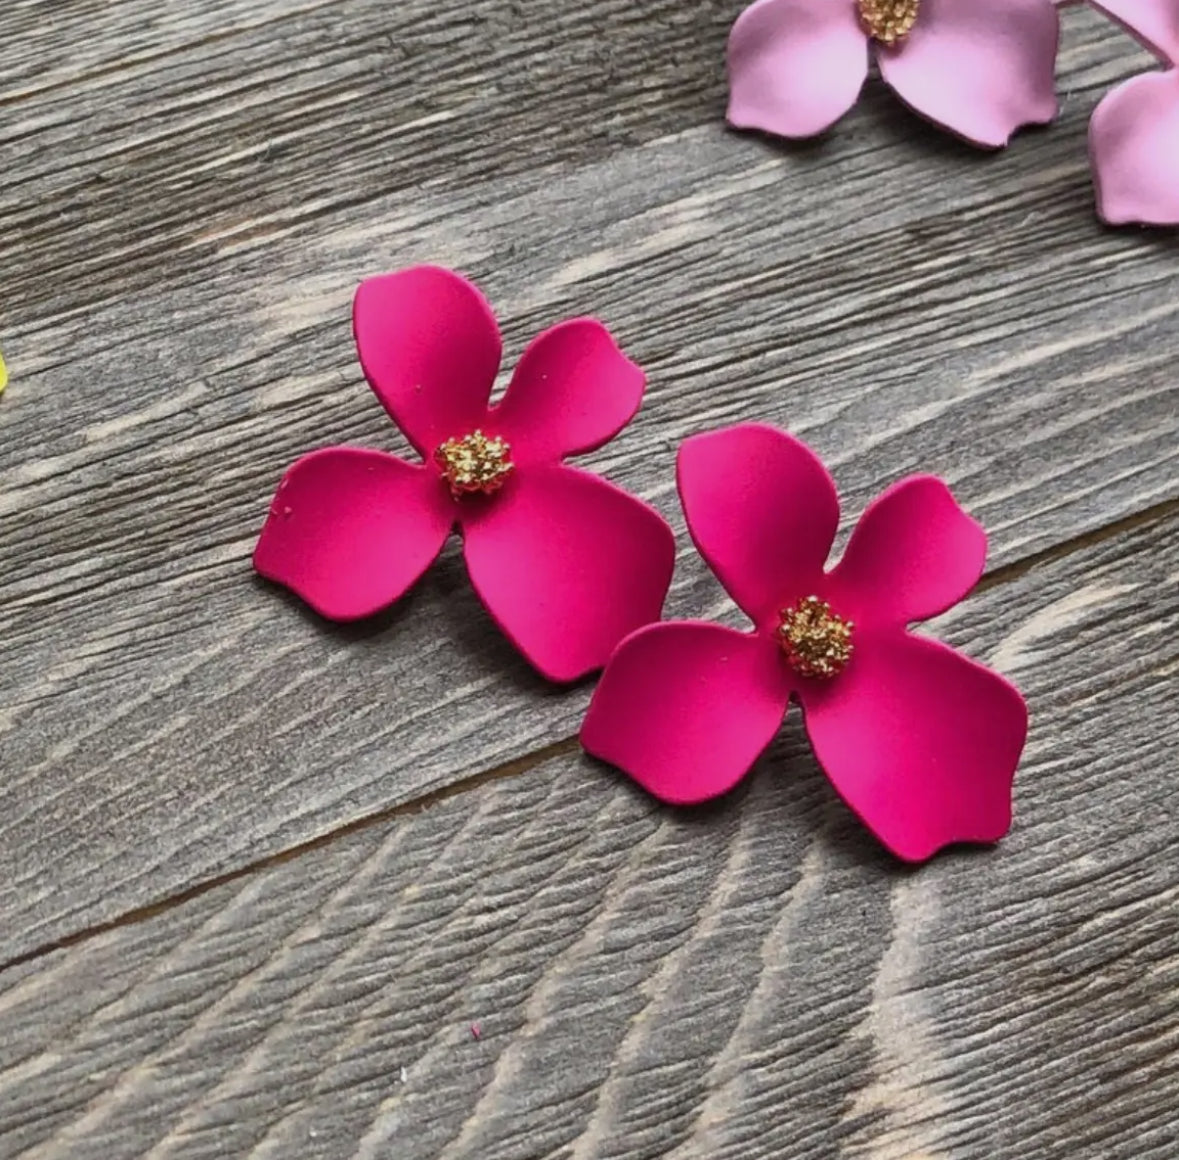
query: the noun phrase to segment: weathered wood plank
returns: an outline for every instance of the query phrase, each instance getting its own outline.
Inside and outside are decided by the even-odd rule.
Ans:
[[[718,69],[731,16],[729,0],[705,0],[688,8],[672,0],[651,0],[639,8],[622,0],[575,5],[526,0],[439,4],[426,0],[296,0],[222,0],[214,5],[173,3],[147,21],[142,6],[51,2],[7,7],[0,17],[0,112],[16,148],[0,196],[0,223],[5,239],[5,297],[13,310],[82,310],[115,294],[149,293],[218,249],[225,235],[313,223],[325,213],[440,181],[449,188],[571,161],[585,161],[717,116],[723,109],[723,71]]]
[[[652,371],[652,392],[640,424],[594,461],[674,515],[672,448],[687,432],[742,416],[780,420],[806,436],[837,466],[853,512],[886,481],[918,466],[943,472],[994,532],[994,560],[1001,565],[1176,496],[1176,276],[1172,247],[1155,239],[1100,231],[1091,217],[1084,174],[1085,107],[1072,100],[1061,125],[999,158],[982,159],[916,130],[887,100],[875,99],[826,146],[788,156],[712,125],[581,164],[466,186],[444,180],[323,213],[314,227],[264,222],[176,255],[139,257],[159,286],[148,294],[132,272],[114,277],[113,299],[80,314],[82,299],[54,297],[61,252],[27,264],[5,339],[14,381],[0,409],[0,636],[5,642],[0,708],[0,941],[10,955],[573,733],[587,694],[544,690],[486,623],[452,554],[394,614],[363,630],[330,630],[251,579],[246,557],[280,470],[301,451],[338,438],[391,446],[390,430],[358,379],[345,315],[352,286],[367,272],[429,257],[479,274],[503,312],[514,351],[542,324],[569,312],[600,312]],[[1088,26],[1064,61],[1070,88],[1104,84],[1122,56]],[[716,590],[686,554],[671,605],[679,613],[719,608]],[[230,67],[197,45],[188,68]],[[255,174],[235,202],[280,178],[278,171]],[[92,243],[120,263],[114,233]]]
[[[1179,820],[1166,804],[1175,769],[1179,519],[1170,515],[1007,579],[942,620],[945,636],[1017,674],[1031,701],[1034,725],[1018,786],[1017,829],[995,851],[948,853],[916,872],[893,864],[839,805],[791,726],[746,786],[712,809],[664,810],[602,768],[574,756],[465,792],[424,812],[387,820],[0,975],[0,1155],[13,1160],[268,1157],[594,1158],[675,1156],[678,1160],[1002,1155],[1170,1160],[1179,1083],[1179,871],[1172,856]]]

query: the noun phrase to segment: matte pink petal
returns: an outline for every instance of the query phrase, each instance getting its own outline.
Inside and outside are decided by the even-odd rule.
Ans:
[[[640,406],[645,382],[645,373],[622,353],[605,327],[594,319],[573,319],[541,333],[524,352],[501,404],[495,410],[492,422],[498,432],[508,440],[515,463],[555,462],[568,455],[591,450],[607,442],[630,421]]]
[[[922,0],[919,20],[908,38],[896,49],[881,49],[877,55],[883,79],[916,111],[977,146],[1002,148],[1021,125],[1051,123],[1056,116],[1055,65],[1059,36],[1059,15],[1051,0]]]
[[[1027,708],[1019,692],[999,675],[939,643],[892,629],[861,641],[846,671],[827,683],[812,682],[802,691],[807,729],[818,759],[839,792],[886,846],[903,859],[920,862],[951,842],[996,842],[1010,827],[1012,781],[1027,733]]]
[[[1179,66],[1179,7],[1174,0],[1091,0],[1092,6],[1102,12],[1121,25],[1142,44],[1166,63]]]
[[[396,424],[423,457],[429,457],[446,439],[464,436],[486,422],[489,397],[500,365],[502,349],[498,326],[487,302],[471,283],[451,271],[433,267],[418,267],[364,281],[356,292],[353,314],[354,331],[361,364],[372,388]]]
[[[257,572],[293,590],[319,613],[333,620],[347,621],[369,616],[394,602],[419,578],[441,549],[454,522],[454,504],[436,473],[382,452],[346,447],[332,447],[306,455],[291,467],[278,488],[253,556]]]
[[[517,470],[499,494],[463,507],[465,553],[473,585],[493,618],[534,667],[552,681],[572,681],[602,667],[620,641],[632,631],[659,618],[674,567],[675,543],[670,527],[655,510],[601,478],[569,467],[532,465]]]
[[[806,138],[821,133],[842,117],[856,102],[868,72],[868,38],[860,24],[854,0],[758,0],[735,21],[728,43],[728,63],[730,82],[729,123],[737,128],[759,130],[788,138]]]
[[[1117,87],[1099,103],[1090,124],[1090,149],[1100,217],[1109,224],[1140,223],[1154,225],[1179,225],[1179,70],[1137,76]]]
[[[810,593],[818,584],[838,526],[839,508],[836,489],[826,468],[807,446],[781,430],[761,424],[744,424],[689,438],[681,445],[677,461],[677,481],[691,536],[701,554],[738,605],[762,628],[776,624],[780,608],[793,599]]]
[[[743,777],[777,733],[788,705],[790,686],[779,650],[763,637],[703,622],[672,622],[650,626],[627,638],[611,659],[596,690],[581,732],[582,745],[589,753],[618,767],[663,801],[675,804],[697,803],[726,793]]]
[[[902,625],[937,615],[960,601],[975,586],[984,569],[987,541],[983,528],[960,508],[944,481],[928,475],[908,477],[889,488],[865,510],[837,567],[830,574],[824,594],[841,615],[852,618],[861,626]]]

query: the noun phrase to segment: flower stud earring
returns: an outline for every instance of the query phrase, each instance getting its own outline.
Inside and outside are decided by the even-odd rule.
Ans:
[[[733,127],[758,130],[787,138],[809,138],[827,130],[855,105],[868,73],[870,54],[874,54],[883,80],[916,112],[965,140],[983,148],[1002,148],[1020,126],[1049,123],[1056,117],[1055,67],[1059,38],[1059,17],[1053,0],[756,0],[734,23],[729,42],[730,103],[728,117]]]
[[[950,842],[996,842],[1010,826],[1012,780],[1027,732],[1027,709],[1019,692],[999,675],[938,642],[909,633],[908,624],[940,614],[963,598],[982,574],[987,540],[981,527],[961,510],[943,481],[927,475],[903,479],[865,510],[839,563],[828,572],[824,567],[839,523],[839,502],[828,470],[804,444],[771,426],[747,424],[687,439],[678,453],[678,487],[693,541],[731,596],[755,624],[751,633],[693,620],[646,626],[621,643],[597,687],[580,734],[586,751],[620,768],[669,804],[696,803],[725,793],[741,779],[777,733],[791,699],[799,700],[816,757],[841,795],[886,846],[903,859],[920,862]]]
[[[1136,76],[1117,86],[1097,105],[1090,123],[1090,148],[1099,217],[1109,224],[1179,225],[1179,9],[1174,0],[1091,0],[1093,6],[1112,18],[1156,56],[1164,68]]]
[[[674,564],[674,536],[657,511],[603,479],[563,463],[564,458],[603,445],[628,423],[640,406],[645,380],[642,370],[623,355],[602,323],[584,318],[563,322],[539,335],[523,354],[501,403],[489,403],[503,352],[499,330],[486,300],[471,283],[446,269],[419,267],[365,281],[355,296],[353,322],[361,364],[374,393],[424,461],[416,464],[382,451],[332,446],[297,460],[280,483],[253,557],[258,573],[291,589],[326,618],[344,621],[367,617],[399,599],[439,554],[453,526],[462,531],[466,564],[476,592],[501,629],[539,672],[553,681],[572,681],[600,668],[623,636],[659,618]]]

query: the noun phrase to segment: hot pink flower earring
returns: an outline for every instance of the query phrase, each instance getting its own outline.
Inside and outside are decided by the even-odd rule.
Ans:
[[[806,446],[782,431],[763,425],[743,425],[688,439],[679,450],[678,486],[691,535],[703,557],[756,628],[747,633],[704,622],[669,622],[645,627],[626,639],[609,662],[585,719],[580,739],[588,752],[619,767],[656,796],[672,804],[695,803],[723,794],[740,780],[775,736],[792,697],[800,701],[815,754],[838,791],[887,847],[905,860],[921,861],[951,842],[996,842],[1010,826],[1012,781],[1027,732],[1027,710],[1019,691],[998,675],[938,642],[910,634],[906,626],[944,611],[966,596],[982,573],[987,542],[982,528],[962,511],[943,482],[929,475],[906,478],[882,494],[863,514],[838,565],[823,570],[840,520],[837,493],[826,468]]]
[[[1121,25],[1160,59],[1166,69],[1129,79],[1111,91],[1096,108],[1090,124],[1090,147],[1099,216],[1109,224],[1179,225],[1179,4],[1174,0],[1091,0],[1093,5]]]
[[[872,48],[883,79],[910,108],[963,139],[984,148],[1002,148],[1020,126],[1047,123],[1056,118],[1055,64],[1059,40],[1059,18],[1053,0],[757,0],[734,23],[728,49],[731,94],[728,118],[733,127],[759,130],[787,138],[808,138],[828,129],[855,105],[866,77]]]
[[[485,299],[470,282],[442,268],[421,267],[363,282],[355,296],[354,331],[362,366],[373,392],[425,462],[415,464],[377,450],[337,446],[311,453],[293,464],[278,489],[253,557],[257,572],[292,589],[322,615],[341,622],[369,616],[400,598],[435,559],[456,523],[463,533],[464,555],[475,591],[503,631],[543,676],[564,683],[601,668],[622,637],[659,617],[674,565],[674,535],[658,512],[601,478],[563,464],[564,457],[602,446],[627,424],[640,406],[645,380],[642,370],[623,355],[603,325],[589,318],[566,321],[539,335],[524,353],[501,403],[489,405],[502,354],[500,331]]]

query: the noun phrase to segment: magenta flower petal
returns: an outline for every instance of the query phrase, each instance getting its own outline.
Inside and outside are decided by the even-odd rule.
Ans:
[[[1139,223],[1153,225],[1179,225],[1179,69],[1160,73],[1151,73],[1126,81],[1108,94],[1099,104],[1090,123],[1090,148],[1100,218],[1110,224]]]
[[[1179,65],[1179,7],[1174,0],[1089,0],[1093,7],[1104,13],[1123,27],[1166,64]]]
[[[978,146],[1002,148],[1020,126],[1052,122],[1056,115],[1055,64],[1059,40],[1059,14],[1050,0],[922,0],[918,22],[908,37],[897,49],[883,49],[877,54],[882,77],[912,109]]]
[[[258,573],[293,590],[318,612],[333,620],[346,621],[366,617],[388,606],[410,588],[440,552],[456,516],[453,502],[435,472],[381,452],[347,447],[332,447],[305,455],[290,468],[280,484],[254,552],[254,564]]]
[[[1027,733],[1027,709],[1018,691],[997,674],[939,643],[895,631],[881,631],[862,641],[846,671],[833,682],[809,685],[803,694],[806,727],[819,762],[845,800],[884,843],[902,859],[920,862],[951,842],[997,842],[1010,828],[1012,782]]]
[[[389,414],[419,453],[428,458],[447,439],[466,436],[486,421],[488,404],[502,355],[500,334],[492,311],[478,289],[454,272],[434,267],[418,267],[364,281],[356,293],[353,312],[354,331],[361,364],[369,383]]]
[[[568,466],[532,466],[519,469],[492,501],[469,509],[463,516],[465,552],[472,583],[489,612],[516,646],[546,678],[570,682],[602,667],[623,636],[659,618],[674,566],[675,546],[672,530],[655,510],[605,480]]]
[[[960,508],[945,482],[933,476],[912,476],[893,485],[868,506],[853,533],[843,557],[829,577],[825,594],[838,609],[865,628],[880,625],[901,626],[937,615],[956,604],[975,586],[984,569],[987,537],[981,526]]]
[[[614,437],[633,417],[641,403],[645,382],[644,371],[622,353],[606,328],[598,321],[584,318],[563,322],[540,334],[523,354],[501,404],[493,411],[492,424],[510,442],[516,463],[555,462],[570,455],[595,449]]]
[[[736,603],[762,628],[775,623],[783,603],[814,589],[820,580],[839,522],[838,496],[828,471],[811,450],[787,433],[765,425],[745,424],[688,438],[681,446],[677,461],[677,481],[690,532],[699,551]]]
[[[731,30],[727,49],[730,80],[729,123],[737,128],[759,130],[788,138],[806,138],[822,132],[839,120],[856,102],[868,72],[868,37],[860,24],[854,0],[759,0],[741,14]]]
[[[778,731],[788,704],[790,683],[779,651],[762,637],[702,622],[670,622],[650,626],[628,637],[617,650],[596,690],[580,734],[586,751],[617,766],[663,801],[675,804],[697,803],[720,795],[732,788],[747,772]]]

